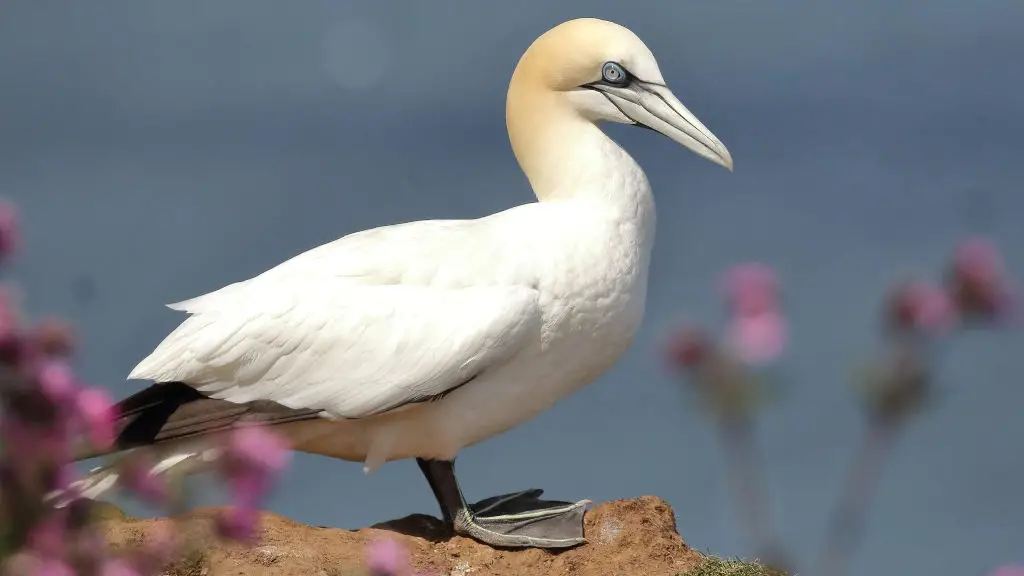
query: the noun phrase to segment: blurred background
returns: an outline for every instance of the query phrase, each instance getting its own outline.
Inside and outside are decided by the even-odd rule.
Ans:
[[[143,386],[123,378],[181,318],[163,306],[256,274],[301,251],[359,229],[415,219],[479,216],[533,199],[511,153],[504,127],[504,92],[517,59],[537,35],[569,17],[596,16],[629,26],[650,46],[675,93],[728,145],[737,165],[733,175],[648,131],[613,125],[608,131],[642,164],[653,185],[660,213],[646,324],[628,355],[599,381],[523,427],[465,451],[457,464],[470,499],[538,485],[554,497],[602,501],[654,493],[674,506],[680,533],[691,546],[721,555],[746,555],[715,432],[682,392],[660,353],[665,335],[679,320],[719,322],[718,273],[737,261],[760,260],[776,268],[782,278],[793,338],[784,366],[790,385],[785,400],[759,420],[774,513],[785,543],[803,558],[814,553],[863,425],[849,385],[851,370],[876,344],[879,305],[891,282],[908,274],[931,275],[963,236],[983,232],[999,242],[1011,269],[1024,270],[1024,144],[1022,3],[1016,0],[864,0],[846,3],[793,0],[690,2],[458,2],[207,0],[94,0],[89,2],[6,0],[0,19],[0,193],[21,206],[27,251],[14,270],[30,295],[29,310],[64,315],[82,332],[81,373],[120,397]],[[968,333],[942,362],[939,405],[911,425],[887,465],[854,574],[977,574],[998,563],[1024,560],[1024,481],[1021,334]],[[437,514],[433,498],[413,461],[393,463],[366,477],[357,464],[298,455],[268,508],[306,523],[353,528],[417,512]]]

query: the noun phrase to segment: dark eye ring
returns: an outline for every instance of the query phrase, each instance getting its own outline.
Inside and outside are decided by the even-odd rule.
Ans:
[[[619,86],[624,86],[628,84],[629,78],[628,74],[622,66],[615,62],[606,62],[602,67],[602,76],[603,80],[611,84]]]

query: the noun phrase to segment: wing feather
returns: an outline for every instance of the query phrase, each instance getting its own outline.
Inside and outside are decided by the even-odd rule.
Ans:
[[[231,287],[229,298],[206,299],[201,307],[192,302],[178,307],[192,314],[131,372],[130,379],[185,382],[212,398],[238,403],[265,399],[288,407],[322,410],[334,417],[357,418],[380,413],[426,397],[441,395],[490,368],[505,362],[540,334],[541,322],[537,290],[520,286],[496,286],[453,288],[407,285],[355,285],[345,279],[289,280],[283,276],[254,284]]]

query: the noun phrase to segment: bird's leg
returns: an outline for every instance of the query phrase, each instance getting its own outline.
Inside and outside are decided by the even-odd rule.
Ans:
[[[494,547],[535,548],[564,548],[586,543],[583,532],[583,523],[587,500],[574,503],[539,499],[544,490],[534,489],[488,498],[473,504],[466,504],[454,472],[454,464],[450,461],[416,459],[436,497],[445,520],[457,534],[470,537]]]

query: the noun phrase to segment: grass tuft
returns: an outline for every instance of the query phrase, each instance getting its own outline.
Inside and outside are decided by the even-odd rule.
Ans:
[[[711,556],[707,556],[704,562],[679,576],[786,576],[786,574],[765,565],[736,559],[728,560]]]
[[[206,566],[206,556],[201,550],[193,549],[187,553],[181,560],[166,569],[164,573],[167,576],[203,576],[207,573]]]

